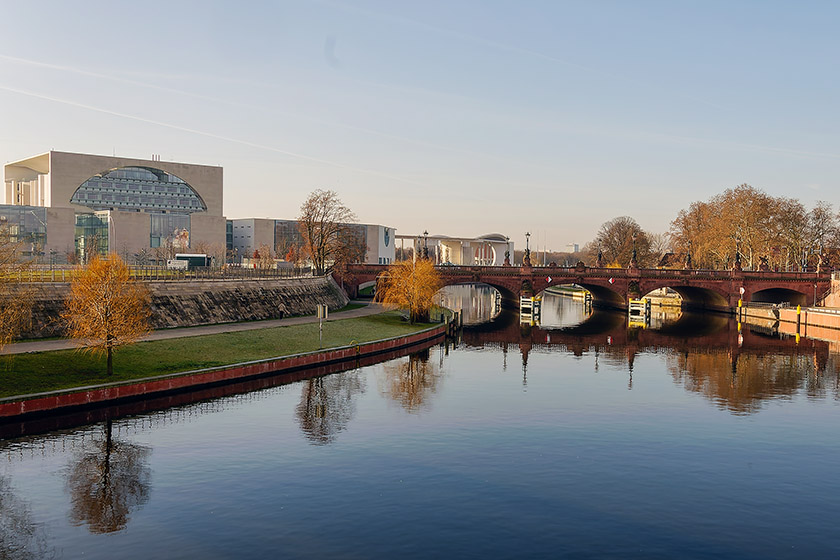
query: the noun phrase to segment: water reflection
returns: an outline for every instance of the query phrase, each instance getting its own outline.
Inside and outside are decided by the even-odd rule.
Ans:
[[[557,289],[543,291],[539,326],[543,329],[552,329],[563,328],[581,324],[589,318],[593,310],[591,304],[587,304],[585,297],[586,292],[559,288]]]
[[[365,382],[357,370],[307,380],[302,383],[300,403],[297,408],[297,415],[301,430],[311,442],[321,445],[332,443],[340,432],[344,430],[356,412],[356,397],[365,392]]]
[[[34,520],[29,503],[18,496],[7,477],[0,476],[0,560],[23,560],[49,558],[55,557],[55,550],[49,548],[46,532],[44,526]]]
[[[832,496],[839,491],[830,470],[840,457],[832,430],[840,393],[840,364],[825,342],[768,335],[739,326],[722,315],[672,314],[643,328],[628,328],[626,314],[569,309],[569,317],[558,316],[551,327],[521,324],[515,313],[500,313],[492,321],[463,330],[461,339],[406,355],[388,354],[381,365],[372,361],[299,372],[164,397],[149,404],[129,403],[107,409],[115,420],[76,430],[47,428],[43,419],[15,427],[14,437],[0,441],[0,558],[43,558],[53,546],[69,558],[349,556],[363,549],[372,557],[418,557],[462,555],[515,557],[525,549],[535,557],[552,557],[559,550],[585,550],[595,556],[617,556],[609,552],[661,548],[661,558],[782,557],[795,546],[800,557],[821,558],[840,544],[830,525],[840,512]],[[88,426],[101,412],[92,409],[71,420]],[[509,532],[509,519],[526,519],[530,521]]]
[[[69,518],[73,525],[87,525],[91,533],[111,533],[125,529],[131,512],[141,507],[148,501],[151,487],[151,471],[147,463],[151,449],[140,445],[114,439],[112,433],[112,420],[105,423],[103,435],[75,457],[67,473],[66,489],[70,497],[71,506]]]
[[[791,397],[804,391],[808,398],[840,398],[840,365],[827,342],[783,336],[768,336],[761,328],[755,332],[726,315],[671,311],[661,312],[657,320],[644,327],[628,326],[626,314],[597,309],[588,314],[583,303],[568,299],[555,310],[570,309],[569,318],[558,317],[553,323],[566,326],[558,328],[520,323],[514,311],[504,311],[491,322],[464,329],[460,341],[468,347],[501,347],[504,369],[509,365],[508,351],[513,347],[519,350],[524,383],[527,383],[528,358],[532,352],[566,352],[578,357],[593,354],[593,371],[606,364],[628,371],[628,388],[632,389],[637,357],[643,354],[663,354],[669,374],[689,392],[701,394],[719,407],[736,415],[756,413],[769,400]]]
[[[814,349],[813,353],[784,355],[740,352],[672,353],[666,356],[666,364],[674,380],[682,384],[687,390],[701,394],[722,408],[737,414],[750,414],[759,410],[765,401],[781,397],[789,398],[804,389],[809,397],[825,397],[831,374],[826,375],[825,364],[820,361],[826,357]],[[834,384],[834,399],[840,396]]]
[[[501,313],[502,305],[501,293],[487,284],[478,284],[469,284],[446,286],[440,290],[436,296],[436,304],[462,313],[464,325],[474,325],[489,322]]]
[[[383,365],[383,375],[382,392],[389,398],[397,402],[409,413],[415,413],[427,406],[431,395],[437,392],[441,375],[437,364],[431,361],[429,351],[425,350],[411,355],[406,358],[392,361]]]

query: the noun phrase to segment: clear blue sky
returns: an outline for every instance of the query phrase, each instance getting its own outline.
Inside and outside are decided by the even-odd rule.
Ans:
[[[619,215],[632,215],[647,231],[663,232],[680,209],[745,181],[774,195],[797,197],[808,205],[822,199],[837,205],[840,128],[838,72],[840,4],[832,2],[644,1],[440,1],[116,2],[27,2],[3,0],[0,51],[0,160],[11,161],[51,149],[139,157],[160,154],[163,159],[224,166],[226,216],[295,218],[303,198],[315,188],[334,189],[364,222],[392,225],[401,233],[432,232],[452,235],[507,234],[521,247],[526,229],[555,250],[591,240],[601,223]]]

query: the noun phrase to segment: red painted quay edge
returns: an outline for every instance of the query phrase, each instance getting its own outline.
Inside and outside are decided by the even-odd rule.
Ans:
[[[15,420],[25,417],[56,413],[64,413],[78,408],[103,405],[131,399],[151,397],[182,390],[220,384],[349,361],[390,352],[402,348],[436,340],[443,337],[447,328],[444,324],[409,335],[313,352],[164,375],[136,380],[0,399],[0,422]]]

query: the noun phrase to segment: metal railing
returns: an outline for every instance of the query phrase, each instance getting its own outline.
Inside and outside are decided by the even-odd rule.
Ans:
[[[129,273],[132,278],[145,281],[221,280],[277,279],[309,277],[313,276],[311,267],[294,267],[270,269],[235,267],[201,267],[185,270],[176,270],[158,266],[149,266],[129,265]],[[18,271],[8,275],[7,280],[22,282],[69,282],[83,270],[80,266],[55,268],[37,266]]]

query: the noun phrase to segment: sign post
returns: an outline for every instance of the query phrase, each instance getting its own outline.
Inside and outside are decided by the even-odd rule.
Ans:
[[[317,304],[317,315],[319,319],[319,349],[322,349],[323,329],[323,320],[328,318],[328,306],[325,304]]]

